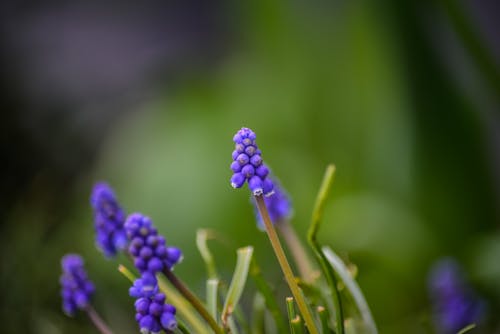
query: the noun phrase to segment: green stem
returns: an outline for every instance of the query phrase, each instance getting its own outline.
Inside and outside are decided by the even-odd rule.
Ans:
[[[321,267],[324,274],[332,295],[335,309],[336,321],[336,333],[340,334],[344,334],[343,311],[340,293],[337,287],[337,281],[334,273],[326,258],[321,250],[321,248],[316,238],[323,210],[324,204],[329,192],[330,187],[333,182],[335,170],[335,166],[331,163],[327,168],[316,200],[313,212],[311,225],[308,232],[308,240],[311,247],[314,251],[317,260]]]
[[[191,304],[195,308],[202,318],[204,318],[215,333],[220,334],[224,334],[223,330],[220,328],[215,320],[209,313],[198,298],[185,286],[183,282],[176,277],[167,267],[163,272],[164,274],[171,283]]]
[[[317,308],[317,312],[320,318],[322,326],[322,332],[323,334],[327,334],[330,333],[330,329],[328,323],[328,315],[325,308],[322,306],[318,306]]]
[[[103,334],[114,334],[104,321],[99,315],[94,308],[90,305],[85,309],[89,317],[97,329]]]
[[[260,268],[254,258],[252,258],[249,272],[258,290],[261,294],[265,301],[267,308],[274,320],[279,333],[286,333],[287,327],[285,321],[279,308],[279,306],[274,296],[271,288],[266,281],[263,276]]]
[[[305,282],[310,283],[314,282],[315,276],[315,272],[312,265],[309,257],[304,247],[292,226],[288,220],[279,220],[276,224],[278,231],[285,241],[288,247],[291,252],[301,276]]]
[[[313,317],[301,292],[295,280],[295,277],[289,264],[286,257],[276,232],[269,216],[263,196],[254,196],[255,198],[258,209],[263,221],[272,246],[287,282],[294,297],[298,307],[303,317],[310,334],[319,334],[318,330],[314,322]]]

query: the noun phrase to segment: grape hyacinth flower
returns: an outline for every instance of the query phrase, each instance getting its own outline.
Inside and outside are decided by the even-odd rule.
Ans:
[[[235,149],[232,154],[233,163],[231,164],[231,168],[234,174],[231,178],[231,184],[233,188],[241,188],[244,184],[246,180],[251,191],[255,196],[265,195],[268,196],[273,192],[273,183],[268,177],[269,171],[263,162],[261,155],[261,153],[256,144],[256,135],[250,128],[242,128],[234,135],[233,140],[235,143]]]
[[[292,210],[290,199],[286,193],[277,181],[273,180],[274,187],[274,191],[271,195],[264,198],[265,203],[268,210],[269,216],[274,225],[287,219],[291,216]],[[259,229],[265,230],[264,224],[262,218],[255,206],[255,213]],[[252,199],[254,203],[256,202]]]
[[[142,277],[136,280],[129,291],[130,296],[137,298],[135,302],[136,316],[135,318],[139,325],[141,333],[145,334],[152,333],[158,333],[162,330],[169,331],[173,331],[177,326],[177,322],[175,317],[176,311],[175,306],[165,303],[166,296],[163,293],[159,292],[157,279],[154,275],[146,271],[142,276]]]
[[[61,264],[63,272],[60,278],[60,283],[62,288],[61,293],[63,304],[63,309],[66,314],[70,316],[74,315],[78,309],[83,310],[89,306],[90,299],[95,290],[93,283],[88,279],[87,274],[84,268],[84,261],[78,254],[67,254],[62,259]]]
[[[153,274],[164,271],[166,269],[171,270],[173,266],[182,260],[182,254],[181,250],[175,247],[167,247],[164,236],[159,235],[150,218],[139,213],[134,213],[129,216],[125,223],[126,234],[130,241],[129,250],[130,255],[134,258],[134,264],[141,273],[148,272]]]
[[[449,259],[443,259],[436,263],[431,270],[429,278],[429,291],[433,306],[433,314],[435,319],[435,323],[440,333],[446,334],[451,333],[456,333],[466,326],[480,321],[484,312],[484,304],[474,293],[470,287],[466,284],[463,273],[456,261]]]
[[[128,242],[124,227],[125,217],[125,213],[119,204],[111,187],[105,183],[101,182],[94,185],[90,200],[94,213],[94,221],[96,233],[96,243],[98,247],[108,258],[116,255],[117,251],[125,249]]]

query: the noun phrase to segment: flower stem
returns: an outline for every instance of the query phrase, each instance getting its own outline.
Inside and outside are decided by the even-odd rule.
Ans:
[[[297,267],[304,281],[311,284],[318,275],[311,264],[311,261],[303,245],[297,235],[295,231],[287,219],[276,222],[276,226],[278,231],[285,241],[297,265]]]
[[[254,196],[257,204],[257,206],[263,221],[272,246],[287,282],[293,295],[299,309],[303,317],[310,334],[319,334],[318,330],[314,322],[313,317],[301,292],[298,286],[291,268],[288,262],[276,232],[269,216],[265,202],[262,196]]]
[[[190,303],[197,311],[207,322],[214,332],[218,334],[224,334],[223,330],[220,328],[215,320],[209,313],[200,300],[189,290],[187,286],[173,274],[173,272],[166,268],[163,272],[164,274],[171,283]]]
[[[88,315],[92,322],[99,331],[103,334],[114,334],[108,326],[91,305],[90,305],[85,309]]]

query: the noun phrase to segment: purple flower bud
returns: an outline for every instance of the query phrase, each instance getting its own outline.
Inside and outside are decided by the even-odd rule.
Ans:
[[[158,291],[158,283],[155,277],[150,272],[145,272],[141,277],[135,281],[131,291],[133,290],[138,293],[130,294],[137,299],[134,304],[137,313],[135,318],[139,325],[141,332],[146,333],[159,333],[161,330],[170,331],[176,328],[175,312],[175,308],[171,305],[165,303],[165,295]]]
[[[268,197],[269,196],[273,194],[274,189],[274,185],[270,178],[265,178],[263,182],[263,189],[264,195]]]
[[[250,163],[255,167],[258,167],[262,165],[262,159],[260,155],[255,155],[250,159]]]
[[[147,314],[150,304],[150,300],[147,298],[138,298],[134,304],[136,311],[137,312],[143,315]]]
[[[263,194],[263,182],[261,178],[257,176],[254,176],[250,178],[248,182],[249,187],[252,192],[254,196],[259,196]]]
[[[149,313],[152,315],[157,317],[160,316],[163,311],[163,305],[159,303],[155,302],[152,302],[149,307]]]
[[[139,256],[143,259],[147,260],[148,259],[153,255],[153,250],[149,247],[146,246],[142,247],[139,253]]]
[[[137,269],[142,273],[147,272],[154,273],[165,270],[165,267],[169,269],[178,262],[182,254],[181,250],[176,248],[176,257],[171,256],[166,245],[164,237],[159,235],[150,218],[138,213],[130,214],[125,223],[125,228],[131,239],[129,250],[134,259],[134,263]]]
[[[182,259],[182,252],[179,248],[173,247],[168,247],[167,250],[167,257],[168,261],[175,264],[176,263],[180,262]]]
[[[253,166],[249,164],[247,164],[242,168],[241,173],[242,174],[247,178],[251,178],[254,175],[255,171],[255,170]]]
[[[256,147],[251,145],[249,146],[247,146],[244,150],[245,154],[246,154],[250,157],[251,157],[255,154],[256,150]],[[240,143],[239,145],[241,145]]]
[[[264,166],[260,151],[255,143],[256,135],[250,128],[241,128],[232,139],[236,144],[236,149],[232,155],[233,160],[231,167],[233,174],[231,178],[231,184],[233,188],[241,188],[247,180],[249,188],[254,196],[269,195],[273,192],[273,185],[271,180],[267,179],[268,169]],[[246,153],[239,153],[242,149]]]
[[[248,164],[249,160],[250,160],[248,156],[245,154],[243,153],[239,155],[236,160],[241,166],[246,166],[244,165]]]
[[[152,331],[152,328],[154,320],[153,316],[149,315],[144,315],[146,316],[143,316],[139,323],[140,330],[143,331],[149,332]]]
[[[60,278],[62,302],[64,312],[69,315],[74,315],[77,309],[83,309],[87,307],[91,297],[94,292],[94,285],[90,281],[84,268],[84,264],[83,260],[79,255],[73,254],[67,254],[62,259],[61,264],[63,272]]]
[[[429,281],[429,288],[433,309],[434,321],[439,333],[456,333],[466,326],[472,323],[479,324],[483,318],[484,312],[484,302],[478,298],[465,281],[464,275],[457,262],[451,259],[443,259],[435,264],[430,272]]]
[[[157,272],[162,271],[163,267],[163,263],[162,262],[159,258],[155,257],[154,256],[148,263],[147,267],[149,272]]]
[[[243,144],[239,143],[235,145],[235,150],[239,153],[243,153],[245,150],[245,146]]]
[[[255,174],[261,178],[261,179],[265,179],[268,175],[269,173],[269,169],[263,164],[256,168],[256,170]]]
[[[171,313],[175,315],[176,313],[176,309],[173,305],[169,304],[165,304],[164,307],[164,312],[166,312]]]
[[[234,173],[231,179],[231,184],[233,188],[238,188],[242,187],[246,179],[244,175],[240,173]]]
[[[235,161],[233,161],[230,167],[233,172],[235,173],[239,173],[241,171],[242,167],[239,162]]]
[[[161,315],[161,323],[162,327],[170,331],[173,331],[177,326],[177,322],[174,315],[172,313],[166,312]]]
[[[159,293],[155,295],[154,300],[156,302],[162,304],[164,304],[166,298],[165,294],[161,293]]]
[[[113,191],[109,185],[103,182],[95,184],[93,189],[90,200],[94,213],[94,224],[96,232],[96,243],[99,249],[107,256],[115,256],[118,250],[126,249],[128,241],[123,225],[125,220],[125,214],[118,202]]]
[[[156,247],[155,251],[155,255],[160,258],[166,258],[167,256],[167,248],[163,245],[159,245],[161,246]]]

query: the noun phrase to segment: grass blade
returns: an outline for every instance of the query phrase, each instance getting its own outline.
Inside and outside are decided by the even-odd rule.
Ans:
[[[377,329],[371,312],[367,302],[359,286],[355,280],[351,276],[347,268],[344,263],[339,256],[334,253],[330,248],[325,246],[321,249],[323,253],[337,274],[338,274],[348,291],[351,295],[360,313],[367,330],[371,333],[377,333]]]
[[[207,245],[207,241],[212,238],[212,234],[210,230],[206,229],[198,229],[196,236],[196,244],[199,251],[206,266],[207,273],[209,279],[217,279],[218,275],[215,263],[214,258]]]
[[[207,298],[206,296],[207,309],[214,319],[218,319],[217,316],[217,308],[218,292],[219,280],[217,279],[208,279],[206,283],[206,288]]]
[[[282,314],[278,304],[271,288],[267,282],[262,275],[262,272],[255,259],[253,258],[251,262],[250,269],[250,274],[258,290],[264,299],[265,301],[265,305],[273,318],[279,333],[284,333],[287,331],[287,327],[286,322]]]
[[[337,334],[345,334],[344,326],[343,311],[341,297],[337,285],[337,281],[333,270],[325,256],[322,252],[319,244],[317,240],[317,234],[320,224],[324,206],[330,189],[334,179],[335,171],[335,166],[331,163],[327,168],[317,196],[313,212],[311,224],[308,231],[308,241],[321,268],[326,280],[332,295],[335,309],[336,320],[335,325]]]
[[[238,249],[237,254],[237,261],[236,268],[234,272],[233,276],[224,305],[221,317],[224,325],[227,325],[228,318],[232,313],[235,307],[238,303],[242,293],[245,286],[253,253],[253,247],[248,246],[243,248]]]

